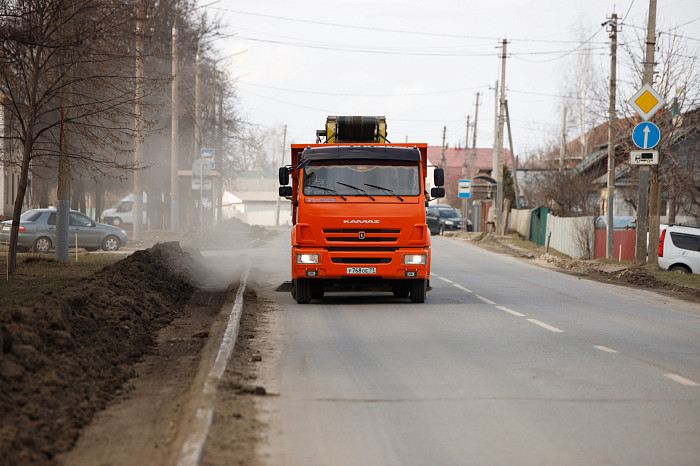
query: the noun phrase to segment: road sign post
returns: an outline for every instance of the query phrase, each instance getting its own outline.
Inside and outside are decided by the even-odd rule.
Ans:
[[[633,133],[633,142],[642,149],[649,149],[657,145],[661,137],[657,126],[652,123],[648,123],[655,113],[665,105],[665,101],[659,93],[655,91],[651,85],[651,76],[652,65],[647,76],[645,69],[645,83],[638,92],[634,94],[628,102],[645,122],[638,125]],[[648,195],[650,175],[650,166],[658,164],[658,151],[656,155],[656,164],[648,163],[649,160],[654,160],[653,154],[649,158],[651,151],[640,151],[637,157],[631,153],[631,158],[640,163],[639,174],[637,224],[635,262],[639,265],[646,263],[647,257],[646,237],[648,232],[649,218],[649,200]],[[648,55],[646,60],[653,64],[653,43],[648,39],[647,45],[651,44],[651,59]],[[650,37],[654,37],[652,32]]]

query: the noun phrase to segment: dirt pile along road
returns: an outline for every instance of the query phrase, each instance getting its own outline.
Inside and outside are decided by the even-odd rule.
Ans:
[[[164,243],[133,254],[58,294],[49,294],[38,300],[13,308],[0,309],[0,464],[51,464],[58,452],[65,451],[72,446],[81,427],[89,422],[96,411],[103,409],[125,381],[134,375],[133,363],[151,350],[158,331],[173,321],[197,287],[190,277],[199,276],[196,261],[176,243]]]

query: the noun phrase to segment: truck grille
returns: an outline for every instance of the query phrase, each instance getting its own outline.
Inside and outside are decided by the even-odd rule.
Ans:
[[[398,239],[397,235],[402,231],[399,229],[377,229],[369,228],[367,229],[358,228],[354,229],[324,229],[323,232],[326,242],[350,242],[354,243],[359,242],[366,242],[370,243],[375,242],[394,242]],[[365,236],[361,239],[360,237],[361,232]]]
[[[391,258],[364,258],[342,257],[336,257],[332,258],[332,263],[355,264],[386,264],[391,262]]]

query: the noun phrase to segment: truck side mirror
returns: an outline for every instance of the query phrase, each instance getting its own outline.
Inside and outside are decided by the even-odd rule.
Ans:
[[[285,186],[289,184],[289,171],[287,167],[286,166],[284,167],[280,167],[279,170],[279,181],[280,185]]]
[[[435,187],[431,189],[431,198],[441,198],[445,197],[445,188],[439,187]]]
[[[434,185],[439,187],[444,185],[444,170],[441,168],[435,168],[434,173]],[[444,197],[444,193],[443,196],[439,196]]]
[[[287,197],[292,196],[293,191],[291,186],[280,186],[279,189],[279,196],[282,197]]]

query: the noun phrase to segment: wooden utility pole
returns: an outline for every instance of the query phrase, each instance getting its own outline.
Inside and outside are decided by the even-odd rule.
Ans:
[[[606,243],[606,258],[610,259],[613,258],[614,206],[615,176],[615,149],[616,127],[616,110],[615,106],[616,94],[616,61],[617,39],[617,14],[613,13],[609,23],[610,27],[611,51],[610,86],[609,113],[608,148],[607,189],[607,200],[606,204],[607,210]]]
[[[497,169],[497,177],[495,177],[497,182],[496,203],[496,214],[495,225],[497,234],[502,235],[505,233],[505,227],[503,219],[503,142],[505,114],[505,86],[507,46],[507,39],[502,41],[501,85],[500,98],[500,105],[498,121],[498,126]]]
[[[647,260],[647,232],[649,232],[650,247],[654,244],[658,244],[658,224],[655,231],[649,231],[649,194],[650,168],[646,165],[639,165],[638,203],[635,256],[635,263],[638,265],[644,265]],[[652,84],[653,80],[655,36],[656,16],[657,0],[650,0],[649,12],[647,30],[646,49],[644,67],[643,84]],[[654,236],[655,242],[652,242],[652,235]]]

